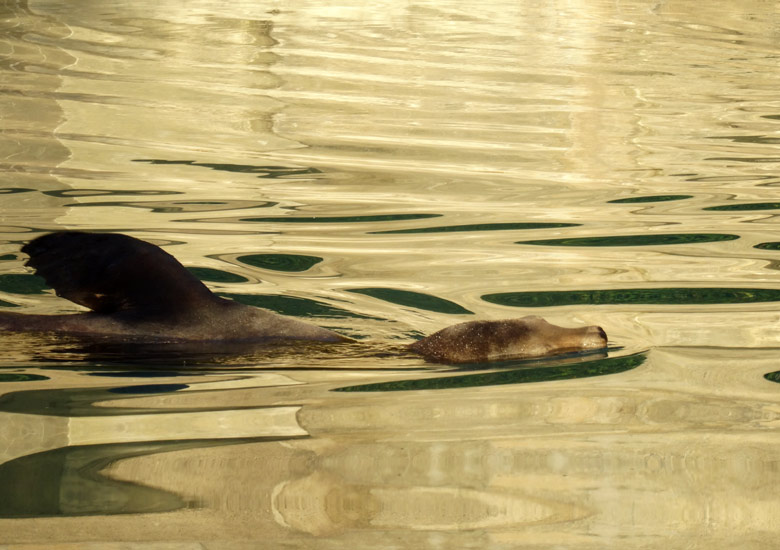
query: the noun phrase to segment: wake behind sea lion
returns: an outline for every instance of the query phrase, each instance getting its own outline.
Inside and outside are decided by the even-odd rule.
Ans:
[[[346,342],[351,340],[329,330],[259,308],[232,301],[215,295],[172,256],[153,244],[121,234],[70,232],[55,232],[36,238],[21,249],[30,256],[27,262],[60,296],[92,310],[86,313],[57,315],[34,315],[0,312],[0,330],[23,332],[46,332],[106,338],[184,342],[250,342],[295,341]],[[608,340],[600,327],[564,328],[553,325],[538,317],[526,317],[521,319],[467,322],[452,326],[410,345],[408,349],[430,360],[451,363],[467,363],[537,357],[605,348]]]

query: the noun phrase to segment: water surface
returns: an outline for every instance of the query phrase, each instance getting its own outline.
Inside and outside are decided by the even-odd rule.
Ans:
[[[123,232],[162,245],[220,295],[312,321],[360,340],[351,346],[281,345],[259,348],[140,346],[5,334],[0,378],[0,547],[18,549],[365,548],[774,548],[777,538],[780,321],[780,277],[778,273],[780,17],[773,1],[729,0],[716,3],[612,1],[534,3],[492,0],[474,6],[449,0],[397,2],[119,2],[11,0],[2,4],[0,79],[0,308],[25,313],[77,312],[25,269],[21,245],[44,232],[63,229]],[[426,364],[402,346],[455,322],[531,315],[565,326],[602,325],[611,339],[606,355],[462,367]]]

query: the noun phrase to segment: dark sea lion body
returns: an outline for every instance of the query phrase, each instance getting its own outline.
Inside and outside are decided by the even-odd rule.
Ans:
[[[143,341],[226,342],[304,341],[345,342],[350,340],[332,331],[291,318],[216,296],[173,257],[155,245],[125,235],[75,232],[58,232],[36,238],[21,249],[30,256],[27,265],[34,268],[60,296],[92,310],[88,313],[60,315],[34,315],[0,312],[0,330],[23,332],[45,332]],[[567,329],[550,324],[537,316],[520,319],[463,323],[447,328],[409,346],[410,350],[434,361],[457,363],[478,362],[540,356],[605,348],[607,342],[605,333],[598,327]]]
[[[49,315],[35,315],[0,312],[0,331],[4,330],[20,332],[51,332],[78,335],[90,335],[138,340],[163,341],[232,341],[237,342],[299,340],[330,342],[344,342],[350,340],[332,331],[258,308],[215,297],[222,301],[205,304],[191,317],[147,317],[119,313],[103,314],[92,312],[77,314]]]

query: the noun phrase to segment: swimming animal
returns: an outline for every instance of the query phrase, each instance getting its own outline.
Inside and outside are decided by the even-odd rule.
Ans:
[[[172,256],[156,245],[122,234],[63,231],[42,235],[20,249],[30,257],[25,265],[33,268],[58,295],[91,310],[84,313],[52,315],[24,314],[0,311],[0,331],[47,332],[122,340],[188,342],[250,342],[295,341],[346,342],[351,340],[331,330],[217,296]],[[452,363],[469,363],[542,356],[606,348],[607,337],[600,327],[566,328],[555,326],[538,317],[526,317],[521,319],[466,322],[446,328],[409,346],[410,350],[432,361]]]

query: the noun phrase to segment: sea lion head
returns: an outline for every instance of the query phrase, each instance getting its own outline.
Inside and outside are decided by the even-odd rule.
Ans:
[[[576,328],[567,328],[554,325],[536,315],[523,318],[493,321],[475,321],[458,324],[444,329],[411,345],[410,349],[433,361],[451,363],[474,363],[540,357],[576,352],[583,352],[607,348],[607,335],[601,327],[591,326]]]

